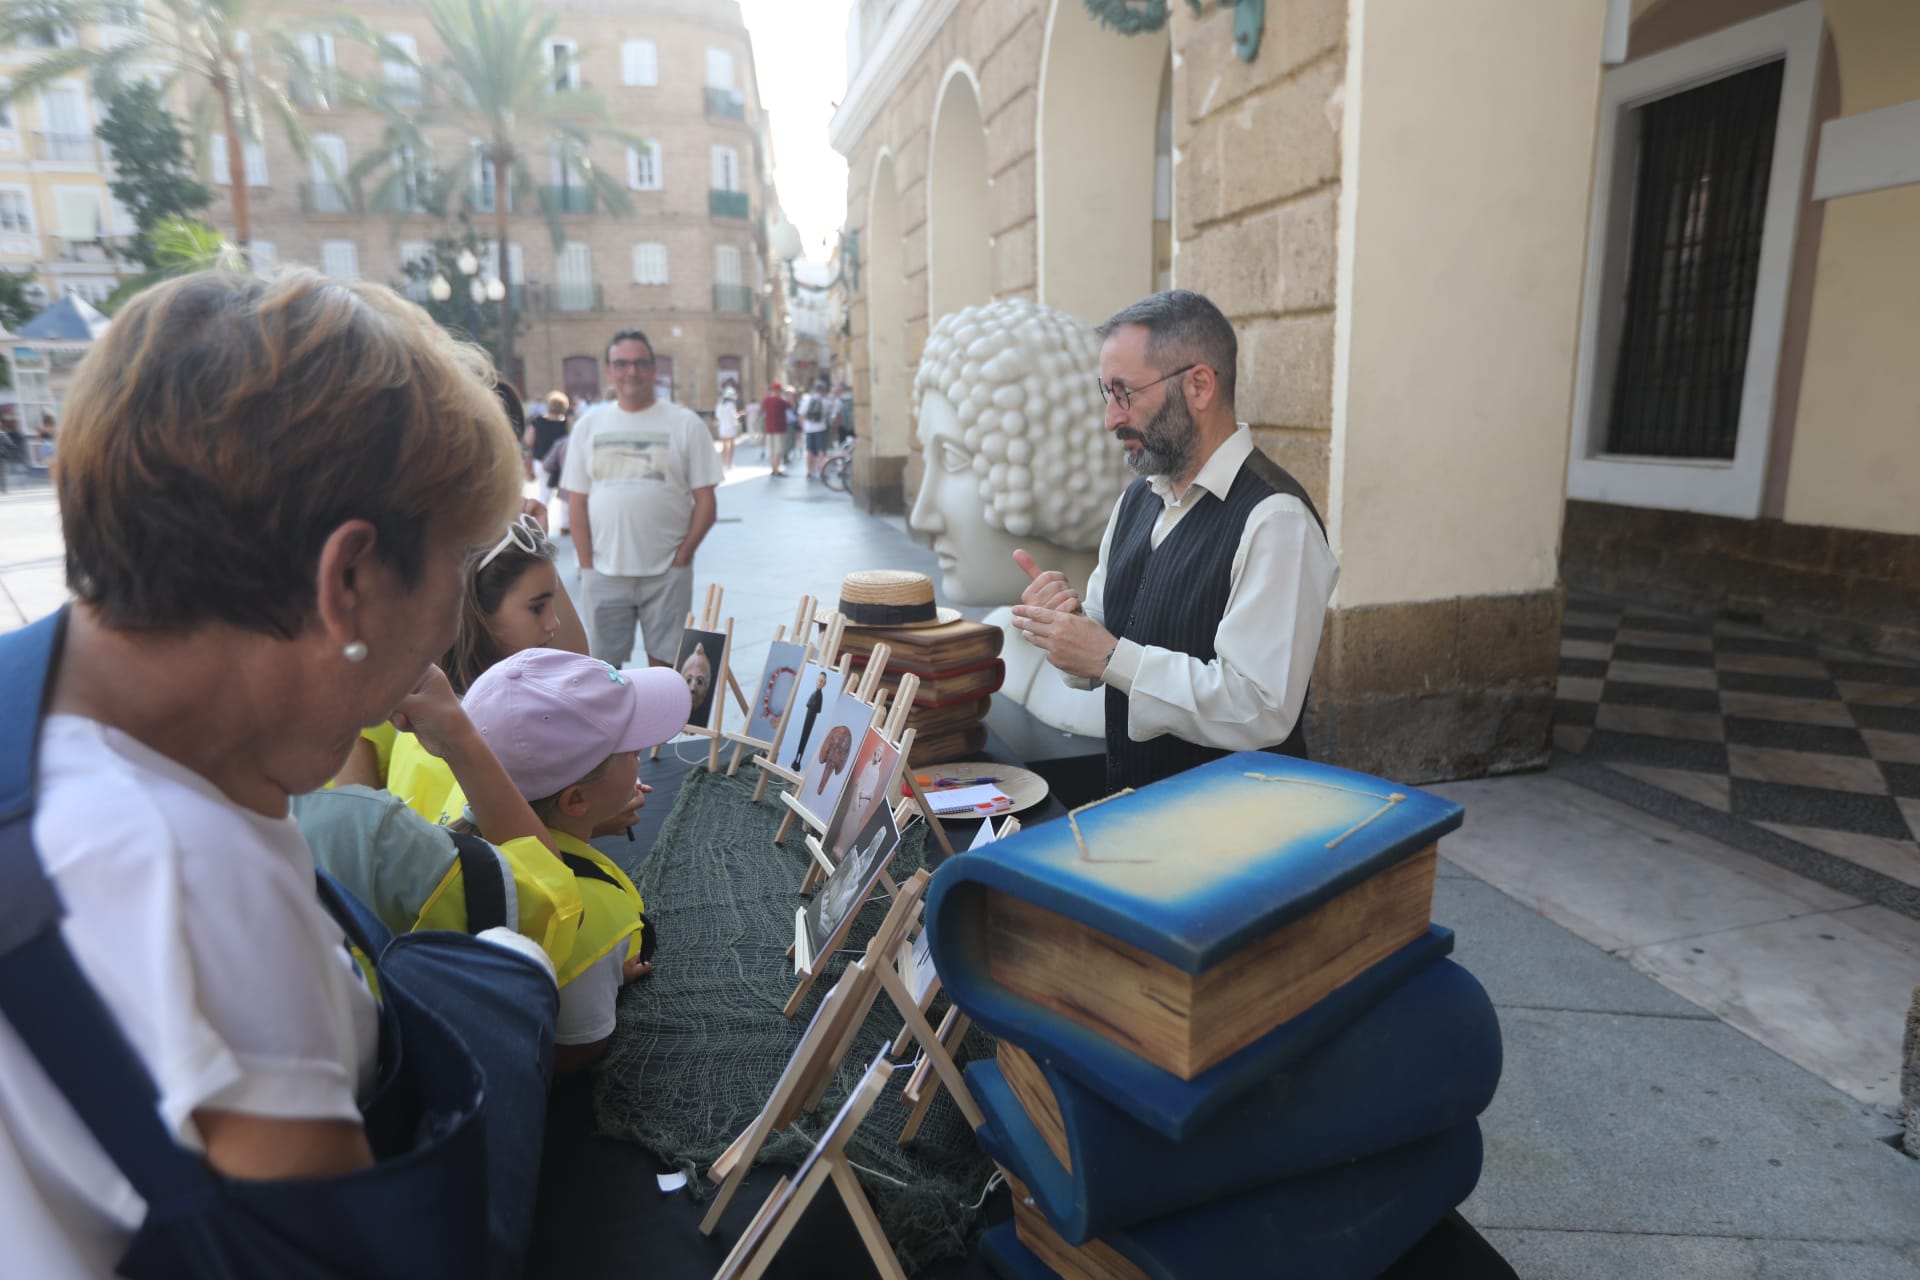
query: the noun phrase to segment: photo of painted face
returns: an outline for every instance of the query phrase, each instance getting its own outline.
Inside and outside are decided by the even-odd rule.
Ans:
[[[686,683],[691,701],[688,725],[704,728],[709,726],[720,663],[725,650],[726,637],[722,633],[689,629],[683,633],[674,667]]]

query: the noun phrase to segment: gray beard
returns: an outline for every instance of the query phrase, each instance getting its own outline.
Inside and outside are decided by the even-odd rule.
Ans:
[[[1140,448],[1124,455],[1127,465],[1137,476],[1150,477],[1158,475],[1175,476],[1182,474],[1192,458],[1195,445],[1195,432],[1183,389],[1177,386],[1168,393],[1160,410],[1138,432]]]

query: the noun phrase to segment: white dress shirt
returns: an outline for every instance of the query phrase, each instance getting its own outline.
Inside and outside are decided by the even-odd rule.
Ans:
[[[1216,658],[1209,662],[1175,650],[1120,639],[1099,682],[1069,679],[1070,684],[1090,688],[1103,681],[1128,695],[1128,737],[1139,742],[1169,733],[1186,741],[1227,750],[1258,749],[1281,744],[1291,733],[1301,713],[1329,601],[1340,569],[1314,516],[1299,498],[1277,493],[1258,503],[1248,515],[1231,565],[1228,601],[1215,636]],[[1186,491],[1176,499],[1167,476],[1151,477],[1150,485],[1163,504],[1150,535],[1155,550],[1205,492],[1224,498],[1254,446],[1249,428],[1243,424],[1212,453]],[[1104,580],[1120,503],[1115,504],[1083,602],[1083,611],[1095,621],[1103,621]]]

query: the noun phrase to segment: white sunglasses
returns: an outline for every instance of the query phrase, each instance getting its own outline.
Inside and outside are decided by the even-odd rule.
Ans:
[[[516,546],[528,554],[538,554],[546,538],[545,530],[531,514],[523,514],[508,526],[505,534],[481,560],[475,570],[476,574],[484,569],[511,545]]]

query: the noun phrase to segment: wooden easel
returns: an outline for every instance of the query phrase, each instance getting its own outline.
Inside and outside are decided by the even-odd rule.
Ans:
[[[918,1132],[940,1087],[931,1057],[922,1057],[915,1066],[901,1095],[910,1110],[899,1140],[901,1146],[909,1143]],[[937,972],[930,971],[924,987],[916,990],[914,980],[919,949],[928,942],[922,924],[913,938],[903,941],[896,957],[896,970],[923,1017],[929,1012],[941,986]],[[970,1018],[956,1006],[950,1005],[937,1030],[937,1038],[949,1056],[953,1055],[971,1027]],[[913,1040],[909,1028],[904,1028],[891,1047],[892,1057],[899,1058]],[[1020,829],[1019,819],[1009,816],[994,835],[994,839],[1004,838]],[[992,832],[992,820],[983,823],[982,833]],[[976,838],[969,851],[988,842]]]
[[[845,625],[844,618],[835,613],[813,659],[837,673],[839,679],[835,684],[835,696],[845,685],[851,669],[852,655],[838,653],[840,640]],[[752,763],[762,771],[752,798],[757,803],[763,799],[770,779],[777,778],[797,789],[802,780],[801,775],[780,764],[776,753],[764,751],[753,757]],[[790,720],[801,700],[797,688],[794,697],[790,699],[777,728],[776,742],[782,745]],[[789,826],[784,823],[776,843],[783,839]]]
[[[707,767],[710,773],[718,771],[721,739],[727,736],[723,731],[729,689],[739,702],[744,715],[748,710],[748,703],[731,670],[730,663],[734,621],[727,617],[723,627],[720,619],[724,590],[717,582],[709,585],[698,622],[690,612],[685,625],[689,629],[723,633],[723,648],[712,676],[712,700],[708,725],[686,724],[682,734],[709,738]],[[651,750],[650,759],[658,760],[661,748],[657,745]]]
[[[792,695],[774,726],[774,735],[771,741],[750,738],[745,731],[728,731],[725,736],[735,744],[727,772],[728,777],[737,775],[749,748],[767,752],[776,759],[788,719],[797,697]],[[802,596],[791,630],[784,625],[777,628],[773,639],[776,644],[790,640],[802,647],[802,671],[814,652],[810,637],[816,604],[812,596]],[[743,700],[747,727],[751,726],[753,718],[751,702]],[[796,671],[794,695],[798,694],[799,671]]]
[[[947,858],[955,853],[949,837],[908,764],[916,730],[906,727],[920,680],[914,673],[903,674],[898,687],[891,695],[880,687],[892,650],[883,642],[874,647],[854,696],[875,707],[875,717],[882,719],[882,736],[900,752],[895,779],[904,779],[906,790]],[[797,820],[808,828],[807,845],[813,859],[800,890],[805,893],[834,866],[820,842],[827,834],[826,828],[801,806],[791,791],[781,796],[789,811],[773,841],[781,846]],[[885,710],[890,695],[892,710]]]
[[[879,714],[877,702],[886,659],[890,650],[884,644],[877,646],[857,685],[853,689],[853,696],[873,710],[868,723]],[[821,836],[826,835],[826,825],[816,818],[801,805],[797,797],[801,779],[794,775],[791,791],[781,793],[781,800],[789,810],[774,838],[775,845],[783,845],[798,819],[811,831]],[[865,731],[864,727],[853,743],[853,751],[857,753]],[[842,663],[850,666],[851,655],[842,654]]]
[[[854,1223],[873,1263],[883,1280],[908,1280],[844,1152],[848,1140],[870,1112],[894,1070],[883,1050],[875,1059],[792,1179],[781,1178],[717,1273],[715,1280],[754,1280],[763,1275],[822,1186],[831,1180]]]
[[[881,993],[885,992],[908,1022],[902,1036],[919,1041],[928,1061],[951,1089],[972,1128],[985,1122],[956,1063],[934,1035],[896,969],[894,960],[915,920],[919,918],[930,873],[922,869],[902,884],[893,906],[857,960],[825,996],[762,1111],[709,1169],[707,1178],[722,1185],[700,1229],[709,1235],[768,1139],[803,1115],[816,1109]]]

